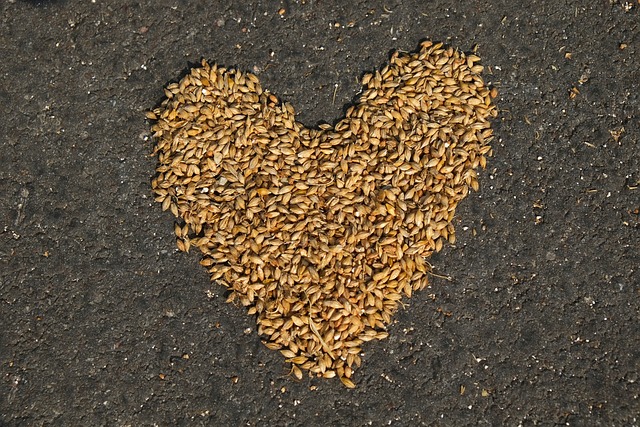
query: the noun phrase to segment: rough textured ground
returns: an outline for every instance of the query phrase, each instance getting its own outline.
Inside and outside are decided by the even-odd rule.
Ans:
[[[640,160],[638,140],[640,135],[640,6],[637,2],[475,1],[314,1],[218,2],[166,0],[4,1],[0,4],[0,195],[0,426],[75,425],[556,425],[638,426],[640,422]],[[481,192],[470,195],[458,208],[458,243],[430,259],[438,273],[451,279],[433,277],[431,288],[416,294],[396,317],[387,340],[366,344],[363,367],[356,372],[357,389],[348,391],[336,380],[293,380],[280,355],[263,347],[255,332],[255,320],[224,300],[223,288],[211,284],[196,254],[176,251],[172,219],[151,198],[150,182],[155,165],[145,112],[161,99],[163,85],[176,80],[202,58],[257,73],[264,86],[295,106],[299,119],[308,126],[339,118],[360,87],[356,79],[384,63],[392,49],[414,50],[422,39],[440,40],[468,52],[476,48],[486,67],[485,79],[499,89],[494,156],[480,178]]]

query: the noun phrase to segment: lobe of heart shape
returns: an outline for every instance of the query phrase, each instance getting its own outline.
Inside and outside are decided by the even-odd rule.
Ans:
[[[485,166],[492,136],[489,119],[497,116],[490,89],[483,82],[479,57],[426,41],[413,53],[394,53],[383,69],[363,76],[361,96],[334,127],[327,124],[311,129],[296,121],[293,107],[262,88],[256,75],[202,63],[179,82],[165,88],[166,99],[148,115],[156,142],[157,174],[151,183],[158,202],[180,219],[175,228],[178,248],[187,252],[193,246],[202,252],[201,264],[209,270],[212,280],[228,288],[228,302],[237,301],[256,317],[258,332],[267,348],[281,351],[297,379],[303,372],[327,378],[338,376],[347,387],[353,387],[352,370],[361,365],[362,343],[389,336],[385,330],[402,299],[427,286],[430,268],[426,258],[455,240],[453,221],[457,205],[471,189],[478,190],[476,168]]]

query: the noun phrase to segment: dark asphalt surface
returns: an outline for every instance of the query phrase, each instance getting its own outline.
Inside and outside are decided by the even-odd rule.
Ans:
[[[0,1],[0,356],[0,426],[244,425],[249,426],[381,425],[640,426],[640,5],[637,1],[493,1],[250,1],[238,2],[162,0]],[[164,84],[175,81],[201,59],[258,73],[263,86],[294,105],[303,124],[334,123],[359,90],[358,77],[383,65],[392,49],[413,50],[425,39],[444,42],[467,52],[476,49],[486,67],[484,79],[499,90],[493,157],[480,177],[481,190],[461,202],[456,223],[458,242],[430,259],[437,273],[430,288],[415,295],[397,315],[387,340],[366,344],[362,367],[355,373],[356,390],[346,390],[338,380],[293,379],[280,355],[261,345],[253,319],[225,300],[222,286],[211,284],[196,254],[176,251],[172,217],[153,201],[150,186],[155,164],[145,112],[162,100]]]

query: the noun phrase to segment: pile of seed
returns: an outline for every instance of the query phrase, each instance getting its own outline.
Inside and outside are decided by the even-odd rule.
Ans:
[[[179,82],[168,86],[163,104],[150,113],[159,163],[152,187],[162,207],[181,219],[175,228],[179,250],[196,247],[204,254],[201,264],[210,270],[211,278],[229,289],[229,301],[238,301],[257,317],[258,330],[268,348],[280,351],[292,365],[292,374],[301,379],[303,370],[327,378],[338,376],[346,386],[353,388],[352,371],[361,364],[362,343],[387,337],[386,329],[403,296],[427,286],[429,266],[425,258],[455,239],[452,222],[458,202],[478,186],[475,169],[485,165],[492,133],[488,119],[497,115],[490,92],[480,76],[479,58],[426,41],[417,53],[395,53],[385,68],[363,77],[360,99],[335,126],[324,125],[312,130],[295,121],[294,108],[261,88],[257,76],[202,63]]]

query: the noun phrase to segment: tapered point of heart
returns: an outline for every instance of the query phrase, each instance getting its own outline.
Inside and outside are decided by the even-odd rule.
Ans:
[[[394,53],[385,68],[362,77],[363,92],[338,123],[311,129],[296,121],[293,107],[262,88],[256,75],[202,63],[179,82],[165,88],[166,100],[149,114],[156,143],[157,174],[151,183],[158,202],[180,219],[175,227],[178,249],[198,248],[212,279],[229,289],[229,301],[237,301],[257,319],[258,332],[268,348],[280,351],[292,366],[292,374],[301,379],[303,370],[320,377],[339,377],[346,386],[353,387],[352,371],[360,365],[363,342],[386,338],[386,326],[404,298],[427,285],[430,268],[426,258],[455,238],[453,222],[456,206],[471,189],[478,189],[476,170],[485,165],[492,133],[489,119],[498,115],[491,98],[496,96],[483,82],[478,58],[441,45],[424,41],[416,53]]]

